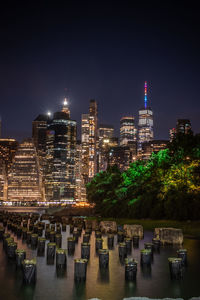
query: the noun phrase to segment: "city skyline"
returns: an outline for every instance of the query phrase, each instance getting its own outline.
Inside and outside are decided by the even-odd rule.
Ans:
[[[97,7],[93,5],[81,4],[77,7],[71,3],[63,7],[42,4],[38,7],[14,5],[2,11],[1,44],[0,58],[1,68],[1,86],[0,84],[2,126],[3,136],[18,138],[31,136],[31,121],[40,113],[44,113],[48,110],[55,111],[65,96],[65,87],[70,100],[70,108],[72,112],[72,119],[76,120],[79,125],[79,137],[80,133],[81,116],[90,98],[98,101],[100,123],[113,125],[119,134],[120,118],[130,114],[137,118],[137,113],[143,103],[143,85],[145,80],[151,83],[152,89],[151,105],[154,112],[155,138],[160,139],[169,138],[169,128],[174,127],[177,119],[190,119],[195,133],[199,132],[199,106],[198,102],[199,94],[198,88],[199,66],[199,31],[197,10],[193,7],[187,7],[183,4],[160,4],[156,6],[152,3],[146,4],[127,4],[122,6],[115,2],[114,6],[110,3]]]
[[[32,136],[32,125],[31,125],[33,120],[30,120],[29,124],[30,130],[25,132],[23,129],[20,131],[15,131],[15,129],[10,128],[8,129],[4,127],[4,119],[1,115],[1,127],[1,134],[2,138],[13,138],[20,142],[22,142],[24,139],[29,138]],[[146,103],[144,99],[144,94],[143,97],[143,102],[138,110],[138,111],[125,114],[121,114],[121,118],[118,121],[118,125],[116,120],[114,123],[109,122],[111,121],[105,122],[101,122],[103,113],[101,111],[98,115],[98,125],[101,123],[112,126],[114,128],[115,136],[119,138],[120,136],[120,120],[125,117],[133,117],[135,120],[136,127],[138,127],[139,116],[138,113],[139,111]],[[197,126],[196,129],[194,124],[193,126],[193,121],[189,118],[188,118],[187,113],[186,113],[184,118],[181,118],[177,117],[168,129],[167,133],[164,134],[164,137],[158,134],[158,126],[163,124],[156,124],[157,117],[156,116],[154,112],[154,139],[170,139],[170,136],[169,131],[174,127],[176,127],[176,123],[178,119],[189,119],[190,120],[192,125],[192,129],[195,134],[200,132],[199,131]],[[62,107],[64,102],[68,99],[68,105],[71,111],[71,105],[73,107],[69,97],[63,97],[57,104],[57,109],[55,103],[55,110],[51,110],[47,109],[46,111],[41,111],[37,113],[34,118],[35,119],[38,115],[42,115],[48,117],[51,113],[51,117],[58,110]],[[77,124],[77,136],[78,140],[81,140],[81,117],[84,113],[82,112],[78,119],[80,119],[78,122],[73,116],[73,111],[70,112],[72,112],[72,119],[76,120]],[[86,104],[86,108],[89,101],[89,98]],[[98,101],[97,102],[98,106],[101,106]],[[149,104],[149,99],[148,102]]]

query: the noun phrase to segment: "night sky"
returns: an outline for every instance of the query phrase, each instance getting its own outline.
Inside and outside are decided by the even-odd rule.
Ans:
[[[32,121],[39,113],[45,113],[49,110],[53,112],[60,109],[65,94],[69,95],[71,115],[78,123],[80,137],[80,126],[81,114],[88,112],[89,99],[95,98],[99,106],[99,122],[114,125],[117,136],[119,131],[119,119],[125,115],[134,115],[137,120],[138,110],[143,106],[143,88],[145,79],[151,84],[151,106],[154,112],[155,139],[168,139],[169,128],[175,127],[177,118],[190,118],[194,133],[200,132],[200,106],[199,102],[200,60],[200,26],[199,17],[200,11],[194,6],[184,6],[182,2],[176,1],[178,6],[171,6],[167,3],[158,5],[143,1],[138,5],[134,5],[134,1],[91,1],[67,1],[63,7],[58,0],[51,6],[46,0],[39,5],[32,1],[22,5],[22,1],[15,1],[14,5],[9,1],[9,7],[1,8],[0,25],[0,110],[4,137],[14,137],[18,139],[31,136]]]

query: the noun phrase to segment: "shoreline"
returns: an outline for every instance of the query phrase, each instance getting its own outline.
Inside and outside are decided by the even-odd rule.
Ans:
[[[144,229],[145,230],[154,231],[154,228],[161,227],[170,227],[183,229],[182,230],[185,238],[191,239],[195,239],[200,240],[200,221],[185,221],[167,220],[163,220],[143,219],[135,219],[115,218],[108,218],[90,217],[86,218],[89,219],[95,219],[105,221],[116,221],[118,225],[131,224],[129,225],[134,224],[142,225]]]
[[[115,221],[118,225],[131,224],[135,224],[142,225],[145,230],[153,231],[157,227],[170,227],[183,229],[182,230],[185,238],[191,239],[195,239],[200,240],[200,220],[195,221],[191,221],[165,220],[143,219],[118,218],[106,218],[99,216],[95,216],[94,210],[90,208],[60,208],[62,207],[56,208],[50,208],[50,209],[43,207],[0,207],[0,211],[4,210],[9,212],[15,211],[21,213],[25,212],[29,212],[52,215],[56,217],[67,217],[71,216],[72,217],[81,216],[87,218],[85,219],[93,220],[95,219],[101,221]]]

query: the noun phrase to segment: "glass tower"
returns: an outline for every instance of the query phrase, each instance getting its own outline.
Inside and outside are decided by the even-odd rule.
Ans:
[[[142,145],[142,143],[151,141],[154,137],[153,128],[153,112],[151,108],[148,104],[147,97],[147,82],[145,82],[144,91],[145,91],[144,102],[144,107],[139,110],[138,132],[138,150],[140,150]]]
[[[74,201],[75,191],[75,166],[76,144],[76,138],[77,126],[76,121],[70,120],[70,114],[67,101],[65,99],[62,111],[54,113],[53,119],[47,124],[46,147],[46,156],[45,179],[45,184],[46,198],[51,201],[61,201],[70,203]]]

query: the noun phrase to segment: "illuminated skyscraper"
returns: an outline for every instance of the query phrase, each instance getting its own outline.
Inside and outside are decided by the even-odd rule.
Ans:
[[[6,195],[4,194],[6,194],[5,190],[6,186],[6,181],[7,177],[6,179],[5,165],[2,161],[0,164],[0,201],[2,201],[6,200]]]
[[[82,171],[83,179],[85,184],[87,183],[93,178],[97,171],[97,157],[98,139],[97,118],[97,103],[94,99],[90,100],[89,110],[89,114],[82,114],[81,131],[82,153]]]
[[[163,150],[167,148],[169,141],[165,140],[152,140],[154,141],[144,142],[142,144],[142,148],[140,152],[139,150],[138,157],[138,158],[144,160],[148,160],[153,152],[156,153],[157,153],[161,150]]]
[[[188,134],[190,133],[192,129],[191,127],[191,123],[189,119],[178,119],[177,122],[176,129],[176,133]]]
[[[39,163],[35,147],[31,139],[29,139],[20,144],[17,151],[15,155],[14,161],[10,169],[8,176],[8,189],[7,196],[9,201],[16,202],[39,202],[43,199],[42,192],[42,183],[39,168]]]
[[[128,116],[130,117],[126,116],[128,117],[122,117],[120,121],[120,146],[127,146],[129,141],[136,141],[137,139],[137,130],[135,126],[134,119],[134,117]]]
[[[83,179],[82,170],[83,166],[82,161],[82,145],[80,141],[77,141],[76,150],[76,156],[75,171],[76,187],[75,194],[75,198],[76,202],[85,201],[86,201],[86,188]]]
[[[14,139],[0,139],[0,200],[6,200],[7,196],[7,176],[13,162],[14,157],[18,146],[18,142]]]
[[[99,125],[98,134],[98,142],[97,161],[97,171],[104,171],[107,169],[108,163],[108,155],[110,148],[118,145],[118,139],[116,138],[114,138],[114,127],[110,125],[101,124]]]
[[[89,179],[92,179],[96,173],[97,171],[97,132],[98,134],[97,125],[97,103],[94,99],[90,100],[89,113]]]
[[[70,120],[70,112],[68,106],[67,100],[65,98],[63,107],[61,111],[54,113],[53,118],[47,125],[46,148],[46,156],[45,179],[45,185],[46,197],[48,200],[66,202],[70,203],[74,201],[75,193],[75,186],[76,182],[75,177],[75,166],[76,144],[76,134],[77,128],[76,121]]]
[[[83,179],[85,184],[88,183],[89,177],[89,114],[82,114],[81,125],[81,134],[82,152],[82,173]]]
[[[137,152],[136,145],[137,145],[136,142],[129,142],[134,145],[120,146],[110,148],[108,158],[108,165],[110,166],[117,165],[118,167],[122,172],[128,169],[129,165],[136,160],[136,150]]]
[[[49,117],[48,115],[40,114],[32,123],[32,135],[33,141],[37,151],[39,159],[40,166],[43,173],[44,166],[45,164],[46,148],[46,139],[47,123],[49,119]]]
[[[3,163],[4,161],[6,169],[6,173],[8,173],[8,171],[10,168],[12,163],[18,146],[18,142],[14,139],[0,139],[0,165],[2,161]]]
[[[144,106],[143,108],[139,110],[139,114],[138,131],[138,149],[141,150],[142,144],[142,143],[151,141],[154,137],[153,128],[153,112],[151,108],[148,104],[147,95],[147,83],[145,80],[144,93]]]
[[[66,98],[64,98],[63,106],[62,111],[63,112],[68,116],[68,119],[70,119],[70,115],[69,104],[69,100]]]
[[[101,140],[105,138],[107,139],[115,137],[114,136],[114,127],[110,125],[100,124],[98,130],[99,144]]]
[[[192,132],[192,130],[191,123],[189,119],[178,119],[176,124],[176,128],[173,128],[169,130],[170,139],[170,143],[171,142],[175,139],[177,134],[188,134]]]
[[[103,137],[105,138],[101,138],[99,142],[98,157],[98,164],[99,170],[97,171],[106,171],[107,167],[108,167],[109,157],[109,152],[111,148],[119,146],[118,145],[118,138],[112,137]]]

